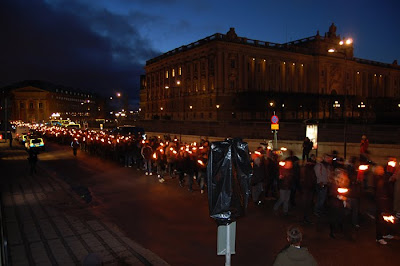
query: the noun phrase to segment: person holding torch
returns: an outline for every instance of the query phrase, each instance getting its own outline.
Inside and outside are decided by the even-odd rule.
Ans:
[[[376,210],[376,214],[375,218],[376,224],[376,240],[379,244],[386,245],[387,243],[386,239],[393,239],[393,236],[390,234],[391,230],[384,218],[384,214],[392,212],[393,206],[393,185],[390,179],[390,175],[386,172],[382,166],[376,166],[374,173],[375,192]]]

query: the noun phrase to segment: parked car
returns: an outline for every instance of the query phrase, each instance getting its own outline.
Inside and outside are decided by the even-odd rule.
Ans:
[[[42,138],[40,137],[31,137],[27,139],[25,143],[25,147],[27,150],[32,149],[36,149],[44,151],[45,149],[45,144]]]

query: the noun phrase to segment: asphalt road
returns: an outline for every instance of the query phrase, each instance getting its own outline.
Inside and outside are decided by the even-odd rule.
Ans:
[[[217,243],[217,227],[214,221],[209,217],[208,210],[207,194],[201,194],[196,184],[192,193],[178,185],[177,179],[166,178],[166,182],[160,184],[155,176],[146,176],[143,171],[139,171],[134,168],[124,168],[120,164],[100,159],[79,151],[75,159],[69,146],[61,146],[47,142],[47,151],[39,155],[39,168],[58,178],[64,179],[71,184],[88,186],[94,196],[88,212],[117,225],[132,239],[158,255],[172,265],[224,265],[225,257],[216,255]],[[313,217],[314,225],[301,225],[301,214],[294,208],[288,217],[274,214],[272,210],[273,200],[260,207],[254,205],[250,200],[247,215],[237,220],[236,254],[232,256],[232,265],[271,265],[276,255],[286,244],[285,233],[288,226],[292,224],[300,224],[304,230],[304,245],[308,247],[320,265],[399,265],[400,255],[400,240],[390,240],[387,246],[378,245],[375,241],[375,225],[373,220],[365,215],[365,211],[372,211],[373,206],[367,198],[362,203],[363,214],[360,224],[362,228],[355,230],[348,223],[345,227],[345,234],[337,239],[329,239],[329,230],[326,218]]]

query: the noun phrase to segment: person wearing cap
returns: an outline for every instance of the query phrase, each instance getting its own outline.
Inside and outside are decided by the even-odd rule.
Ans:
[[[299,227],[292,226],[287,229],[287,240],[289,245],[280,252],[277,256],[274,262],[273,266],[289,266],[294,265],[305,266],[309,266],[318,265],[315,259],[308,250],[307,248],[301,247],[302,237],[302,233]]]

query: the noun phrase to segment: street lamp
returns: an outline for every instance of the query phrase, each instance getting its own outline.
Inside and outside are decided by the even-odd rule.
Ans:
[[[338,53],[344,55],[345,64],[344,83],[343,81],[344,91],[344,102],[343,106],[344,120],[344,133],[343,131],[344,137],[344,159],[346,159],[347,149],[347,108],[346,110],[347,98],[348,92],[346,86],[346,75],[347,59],[347,55],[345,51],[338,51],[338,50],[334,48],[330,48],[329,50],[328,48],[328,53]],[[340,46],[347,45],[351,45],[354,41],[350,38],[349,38],[345,40],[341,40],[339,43]],[[333,106],[334,108],[339,107],[340,107],[340,104],[336,100]]]

